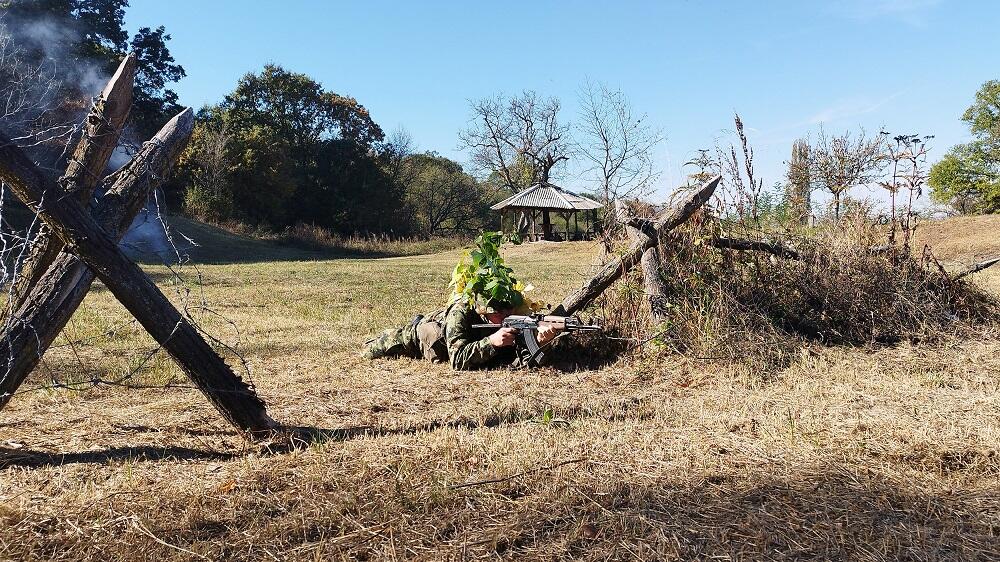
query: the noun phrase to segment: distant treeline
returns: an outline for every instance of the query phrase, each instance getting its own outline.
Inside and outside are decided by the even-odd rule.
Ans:
[[[282,229],[302,222],[345,234],[371,232],[416,235],[447,234],[478,229],[488,217],[487,193],[500,194],[481,185],[455,162],[433,153],[413,154],[408,134],[401,130],[388,137],[365,108],[353,98],[325,90],[315,79],[271,64],[258,73],[247,73],[220,103],[201,108],[194,136],[169,185],[168,196],[173,206],[197,218],[213,221],[235,221],[270,229]]]

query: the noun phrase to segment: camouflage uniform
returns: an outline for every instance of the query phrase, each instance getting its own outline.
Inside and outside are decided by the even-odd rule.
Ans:
[[[494,328],[473,328],[473,324],[483,324],[489,322],[464,302],[459,302],[450,306],[446,313],[445,326],[445,334],[450,362],[454,370],[466,370],[512,363],[515,357],[514,347],[498,348],[493,346],[488,339],[491,334],[498,331]]]
[[[464,302],[456,302],[443,311],[417,317],[408,325],[401,328],[387,330],[377,338],[368,342],[364,356],[369,359],[381,357],[400,357],[423,358],[434,361],[449,359],[453,369],[462,370],[509,365],[517,366],[525,362],[530,354],[519,346],[496,348],[487,339],[497,329],[489,328],[473,328],[473,324],[484,324],[489,322]]]
[[[401,328],[391,329],[386,330],[377,337],[367,342],[363,357],[370,359],[385,357],[400,357],[423,358],[434,362],[445,361],[448,356],[444,338],[444,326],[443,322],[446,311],[442,310],[425,315],[418,315],[407,325]]]

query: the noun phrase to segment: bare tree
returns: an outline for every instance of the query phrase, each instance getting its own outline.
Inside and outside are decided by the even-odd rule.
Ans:
[[[577,128],[578,152],[589,166],[585,173],[590,174],[598,185],[606,209],[612,210],[612,202],[621,197],[633,197],[645,195],[645,191],[659,175],[653,163],[655,148],[664,139],[661,131],[650,126],[644,114],[637,114],[626,96],[619,90],[612,90],[603,84],[595,84],[587,81],[579,93],[580,110]]]
[[[19,145],[24,146],[43,143],[55,137],[69,133],[74,127],[72,123],[54,124],[52,117],[57,111],[62,101],[61,94],[62,82],[57,78],[54,65],[47,59],[32,60],[8,28],[8,24],[0,19],[0,127],[12,132]]]
[[[841,204],[844,193],[854,186],[871,184],[878,179],[884,164],[884,152],[885,142],[884,135],[880,134],[873,138],[868,138],[863,130],[854,137],[849,131],[839,136],[828,137],[821,127],[816,143],[812,146],[811,170],[812,180],[818,187],[831,193],[834,197],[835,219],[839,222],[841,211]]]
[[[393,180],[404,184],[408,183],[408,178],[403,177],[405,170],[403,164],[407,157],[414,153],[414,142],[412,136],[405,127],[400,126],[391,133],[386,139],[383,144],[383,156],[385,160],[388,174]]]
[[[469,128],[460,133],[461,147],[471,151],[473,165],[481,172],[498,178],[499,187],[518,192],[536,183],[549,183],[555,167],[569,158],[569,128],[557,122],[561,104],[557,98],[542,98],[532,91],[524,91],[521,95],[509,98],[500,95],[471,102],[472,115]]]

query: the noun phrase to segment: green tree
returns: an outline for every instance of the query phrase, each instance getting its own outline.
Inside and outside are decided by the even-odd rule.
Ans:
[[[975,101],[964,113],[962,118],[975,138],[969,143],[956,145],[938,162],[931,169],[929,179],[932,198],[936,201],[951,205],[962,213],[991,213],[1000,212],[1000,81],[992,80],[983,84],[976,94]]]
[[[320,84],[305,74],[290,72],[274,64],[265,66],[261,73],[247,73],[220,105],[220,114],[233,135],[237,166],[234,176],[234,205],[243,219],[278,227],[304,221],[330,226],[344,227],[358,222],[334,207],[346,199],[360,203],[363,197],[378,198],[377,187],[385,185],[378,177],[378,167],[371,156],[384,137],[382,130],[355,99],[324,90]],[[360,193],[348,194],[355,187]]]
[[[162,25],[154,30],[147,27],[140,28],[129,44],[129,51],[135,53],[137,58],[137,70],[131,119],[140,138],[146,138],[156,132],[163,122],[180,110],[177,94],[166,85],[178,81],[186,75],[183,67],[176,63],[166,44],[171,38]]]
[[[432,152],[408,156],[404,162],[404,177],[407,181],[406,188],[406,202],[413,211],[421,233],[427,237],[449,233],[479,231],[488,220],[489,208],[485,189],[456,162]]]
[[[178,111],[177,95],[167,86],[185,76],[184,69],[174,60],[167,46],[170,37],[162,26],[156,29],[142,28],[130,40],[123,23],[129,0],[0,0],[0,14],[15,37],[30,53],[36,64],[47,61],[58,70],[60,97],[69,102],[85,101],[106,79],[129,52],[135,52],[138,60],[134,107],[129,121],[138,137],[145,138],[159,128],[167,118]],[[70,107],[80,104],[66,103]]]
[[[221,104],[200,111],[198,129],[179,170],[176,181],[188,212],[215,219],[234,219],[271,228],[283,228],[302,221],[346,233],[373,231],[407,233],[411,224],[403,204],[403,187],[397,176],[398,147],[384,141],[384,133],[365,108],[354,99],[325,90],[322,85],[305,74],[290,72],[272,63],[258,73],[247,73]]]

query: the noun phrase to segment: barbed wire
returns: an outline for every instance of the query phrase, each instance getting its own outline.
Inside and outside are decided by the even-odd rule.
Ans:
[[[173,374],[162,382],[152,383],[142,376],[151,370],[151,366],[163,350],[162,344],[136,347],[125,352],[123,373],[110,377],[117,368],[99,364],[88,357],[92,349],[102,351],[106,359],[111,342],[135,340],[143,329],[134,318],[112,323],[94,334],[76,337],[81,332],[92,330],[94,326],[78,327],[75,313],[60,335],[63,342],[50,345],[40,358],[36,373],[44,373],[44,383],[20,387],[14,395],[53,390],[84,391],[101,386],[121,387],[131,389],[197,389],[194,384],[177,382],[177,375]],[[154,217],[168,248],[167,252],[152,252],[170,274],[169,284],[174,286],[175,304],[183,319],[208,340],[252,389],[254,385],[249,362],[241,348],[243,335],[235,321],[211,306],[205,290],[205,274],[183,246],[178,243],[173,229],[164,213],[165,204],[160,189],[155,189],[141,213],[155,212]],[[14,211],[8,204],[12,199],[6,184],[0,181],[0,281],[6,300],[3,328],[6,332],[20,321],[12,307],[16,304],[15,289],[22,276],[23,267],[44,228],[38,212],[32,213],[27,225],[18,226]],[[79,126],[66,126],[68,130],[47,142],[63,137],[67,139],[53,166],[43,168],[52,172],[70,162],[69,152],[81,130]],[[218,336],[205,327],[209,321],[220,322],[230,330],[226,337]],[[59,365],[45,358],[53,351],[67,352],[70,360]],[[131,157],[138,152],[139,146],[125,141],[117,147]],[[194,248],[198,245],[188,235],[176,233]],[[109,186],[116,171],[105,178],[104,187]],[[22,148],[31,148],[39,143],[23,142]],[[7,356],[8,374],[14,357]],[[23,141],[34,137],[28,135],[19,137]],[[135,254],[140,254],[140,249],[133,246]],[[44,210],[44,201],[40,201],[39,208]],[[97,319],[87,318],[91,324]]]

